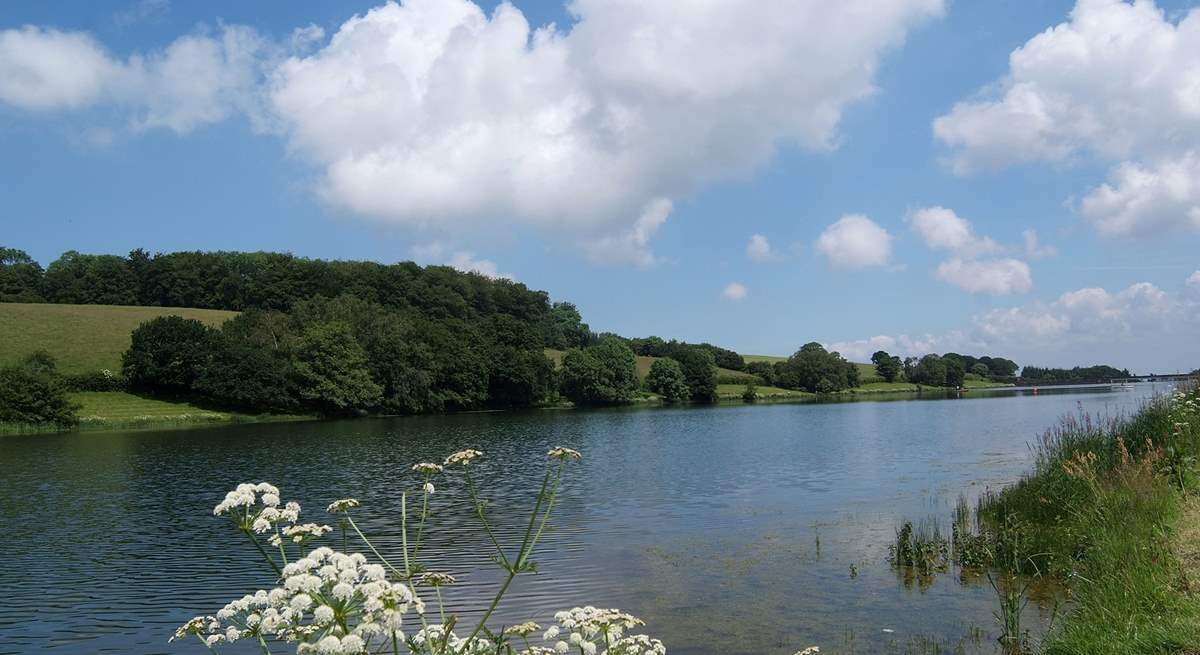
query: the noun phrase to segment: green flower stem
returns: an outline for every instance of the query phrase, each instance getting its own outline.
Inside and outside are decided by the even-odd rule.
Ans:
[[[478,497],[473,480],[470,474],[470,466],[464,466],[464,471],[466,479],[468,483],[468,489],[478,517],[481,521],[489,538],[495,547],[503,564],[506,569],[511,568],[508,560],[493,532],[491,527],[486,518],[482,503]]]
[[[277,575],[282,575],[282,570],[275,561],[271,558],[251,531],[243,528],[242,531],[248,537],[258,550],[262,556],[272,568]]]
[[[408,576],[397,569],[384,557],[379,552],[362,532],[347,512],[346,519],[349,524],[377,558],[390,570],[397,576],[407,581]]]
[[[415,559],[419,553],[422,543],[423,532],[428,514],[428,508],[429,492],[423,492],[422,506],[419,523],[413,550],[413,558]],[[425,482],[429,484],[430,476],[425,476]]]
[[[531,517],[530,528],[545,497],[547,505],[541,524],[532,539],[524,543],[521,550],[518,554],[516,565],[508,567],[508,574],[485,612],[474,629],[465,641],[464,652],[468,652],[474,640],[494,612],[502,598],[528,558],[541,534],[550,515],[566,460],[560,462],[553,486],[548,497],[546,495],[546,487],[544,483]],[[547,481],[549,476],[549,471],[547,471]]]

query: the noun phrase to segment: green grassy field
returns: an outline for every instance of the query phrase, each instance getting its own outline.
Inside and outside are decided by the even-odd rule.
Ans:
[[[807,392],[760,385],[755,388],[759,400],[812,398],[816,395]],[[718,384],[716,388],[717,397],[721,400],[742,400],[742,395],[746,388],[744,384]]]
[[[130,346],[130,333],[143,322],[159,316],[174,315],[197,319],[210,325],[219,325],[237,313],[227,311],[178,308],[84,305],[0,303],[0,364],[11,363],[36,350],[43,349],[55,357],[60,373],[83,373],[106,369],[119,372],[121,354]]]
[[[254,414],[209,408],[184,400],[170,400],[146,397],[124,392],[80,392],[69,394],[69,399],[81,407],[78,413],[80,420],[78,430],[103,430],[203,425],[213,423],[231,423],[300,420],[311,418],[306,416],[271,414]],[[10,424],[0,424],[0,434],[15,434],[56,431],[53,427]]]

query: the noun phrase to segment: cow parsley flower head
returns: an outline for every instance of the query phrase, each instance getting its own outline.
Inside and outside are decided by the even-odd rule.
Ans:
[[[547,454],[549,458],[565,461],[569,459],[577,461],[582,460],[582,454],[577,450],[560,446],[550,449]]]
[[[423,486],[423,492],[426,494],[432,494],[436,491],[434,485],[430,482],[426,482]]]
[[[457,580],[452,576],[446,573],[434,572],[428,572],[418,576],[415,581],[418,585],[422,585],[432,587],[439,587],[454,584]]]
[[[313,523],[308,523],[285,527],[282,531],[283,536],[289,538],[295,543],[302,545],[333,530],[329,525],[320,525]]]
[[[196,616],[188,621],[177,629],[172,637],[168,641],[172,641],[185,638],[189,636],[197,636],[203,638],[210,631],[209,626],[216,627],[216,618],[209,616]]]
[[[428,476],[440,473],[444,470],[443,466],[435,463],[424,462],[413,465],[412,470],[415,472]]]
[[[541,626],[534,622],[530,621],[508,627],[504,629],[504,634],[516,635],[521,637],[525,637],[538,631],[541,630]]]
[[[460,464],[467,466],[474,460],[482,456],[482,452],[474,449],[466,449],[449,455],[445,460],[445,466]]]
[[[352,498],[348,498],[337,500],[330,504],[326,510],[330,513],[337,513],[344,512],[351,508],[360,506],[360,502]]]
[[[820,653],[820,649],[816,646],[811,646],[793,654],[796,655],[816,655]]]

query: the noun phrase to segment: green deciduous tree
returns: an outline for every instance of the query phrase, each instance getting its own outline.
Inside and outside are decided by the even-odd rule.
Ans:
[[[670,357],[678,361],[688,385],[691,399],[697,402],[714,402],[716,398],[716,368],[712,353],[705,349],[695,346],[685,346],[672,349]]]
[[[691,391],[680,365],[676,360],[669,358],[659,358],[652,363],[645,381],[646,388],[660,395],[665,402],[672,403],[681,402],[690,398]]]
[[[561,392],[563,396],[578,404],[616,404],[630,402],[639,387],[634,352],[622,340],[609,338],[584,349],[572,349],[565,354],[562,361]]]
[[[41,302],[43,298],[41,291],[43,271],[41,266],[22,250],[0,247],[0,302],[23,302],[28,303]]]
[[[786,388],[801,389],[817,393],[827,393],[842,390],[858,385],[858,367],[847,361],[838,352],[829,352],[820,343],[810,342],[803,346],[785,362],[780,363],[776,371],[777,384]]]
[[[211,357],[215,331],[197,320],[173,316],[162,316],[143,323],[131,333],[131,347],[122,355],[122,370],[132,387],[177,392],[190,391],[194,382]]]
[[[0,422],[39,424],[50,424],[62,427],[69,427],[78,423],[77,411],[79,407],[68,400],[66,385],[56,373],[53,359],[42,351],[26,357],[21,363],[0,368]]]
[[[382,389],[370,377],[366,353],[354,338],[349,326],[341,321],[311,325],[303,332],[297,347],[294,368],[301,398],[320,413],[331,415],[342,414],[374,407],[381,401]]]
[[[880,350],[872,355],[871,360],[875,367],[878,374],[887,382],[893,382],[898,378],[902,371],[903,365],[899,357],[893,356],[884,351]]]

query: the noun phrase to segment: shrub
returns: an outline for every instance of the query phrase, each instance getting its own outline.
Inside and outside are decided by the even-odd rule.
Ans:
[[[188,391],[210,358],[213,347],[215,331],[197,320],[173,316],[162,316],[143,323],[131,333],[131,347],[122,356],[123,372],[132,387],[175,391]]]
[[[114,373],[107,369],[96,371],[84,373],[62,375],[63,382],[69,390],[79,392],[104,392],[123,391],[128,388],[128,381],[124,376]]]
[[[71,427],[78,423],[78,407],[67,399],[67,387],[55,372],[53,359],[43,352],[32,354],[19,364],[0,368],[0,422],[4,422]]]
[[[573,349],[563,356],[561,394],[577,404],[617,404],[631,401],[638,385],[635,357],[632,350],[620,340],[609,338],[585,349]]]

